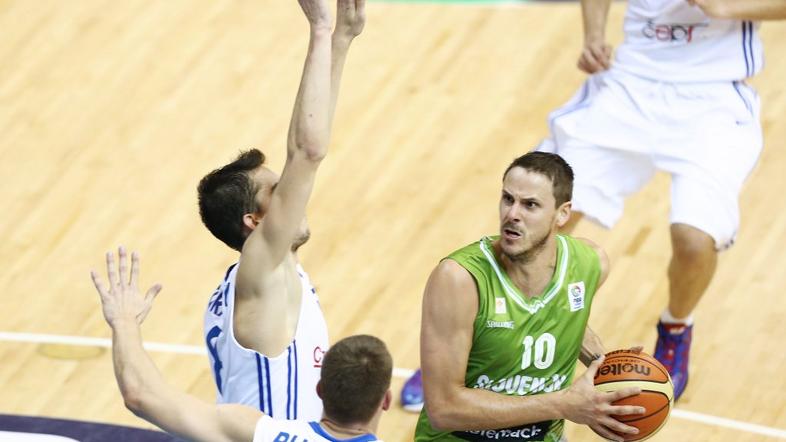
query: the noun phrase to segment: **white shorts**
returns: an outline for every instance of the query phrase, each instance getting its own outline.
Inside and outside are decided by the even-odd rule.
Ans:
[[[670,222],[689,224],[707,233],[714,239],[718,250],[732,245],[739,223],[738,197],[745,180],[755,166],[762,148],[762,134],[759,119],[759,100],[755,91],[743,82],[701,83],[665,83],[653,81],[612,69],[589,77],[577,94],[566,105],[549,114],[550,137],[542,142],[538,150],[558,153],[572,166],[575,175],[573,208],[606,227],[612,227],[622,214],[624,199],[644,186],[659,169],[672,176]]]

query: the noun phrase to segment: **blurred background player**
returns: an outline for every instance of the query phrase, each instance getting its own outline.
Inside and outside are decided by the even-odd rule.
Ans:
[[[200,214],[204,223],[214,236],[241,253],[239,262],[228,269],[224,279],[210,299],[205,316],[205,339],[218,391],[218,403],[238,403],[256,407],[271,417],[291,419],[319,419],[323,405],[315,393],[321,361],[328,346],[328,332],[315,290],[298,260],[296,252],[310,237],[305,217],[306,206],[313,188],[316,171],[327,152],[331,126],[344,62],[350,43],[362,31],[365,21],[364,0],[338,0],[336,27],[332,33],[332,18],[326,0],[298,0],[310,26],[309,47],[289,129],[286,161],[280,178],[264,165],[265,157],[258,149],[242,153],[235,161],[205,176],[198,186]]]
[[[351,440],[355,442],[377,441],[376,430],[383,411],[388,409],[391,401],[390,382],[392,374],[392,359],[384,343],[377,338],[366,335],[351,336],[338,342],[325,354],[321,371],[321,378],[313,394],[324,402],[324,415],[312,421],[305,419],[293,420],[273,419],[256,408],[234,404],[209,404],[174,388],[166,382],[143,347],[140,328],[162,286],[154,285],[142,296],[138,287],[139,259],[136,253],[132,254],[130,275],[128,270],[126,252],[120,247],[118,259],[119,265],[116,271],[112,252],[106,254],[108,287],[94,271],[90,273],[100,296],[105,319],[112,329],[112,353],[116,378],[127,408],[132,412],[172,434],[188,440],[209,442],[236,441],[242,442],[329,441]]]
[[[639,388],[627,388],[610,394],[595,391],[592,380],[602,358],[603,350],[597,337],[586,327],[597,288],[604,282],[609,270],[608,259],[602,249],[587,241],[556,233],[570,218],[573,173],[567,163],[556,154],[532,152],[515,159],[504,173],[499,208],[500,235],[482,239],[450,254],[432,271],[424,293],[421,329],[421,356],[425,403],[415,434],[415,441],[454,440],[488,441],[503,440],[561,441],[565,419],[588,426],[610,440],[625,440],[617,433],[636,434],[638,430],[616,420],[613,416],[643,413],[642,407],[611,405],[615,401],[640,392]],[[578,357],[590,367],[576,383],[572,383]]]
[[[739,223],[738,197],[743,184],[757,162],[762,146],[758,94],[743,81],[757,73],[763,67],[763,54],[757,30],[760,20],[786,18],[786,2],[779,0],[736,1],[732,0],[629,0],[624,23],[625,39],[611,64],[611,46],[606,42],[605,32],[610,0],[581,0],[584,23],[584,47],[577,66],[591,75],[576,95],[567,104],[549,115],[550,137],[538,149],[557,152],[571,164],[576,174],[574,210],[609,228],[614,225],[621,215],[625,198],[643,187],[658,170],[671,174],[671,223],[672,255],[669,267],[669,301],[658,322],[655,357],[668,368],[674,382],[676,399],[683,393],[688,381],[688,365],[695,308],[715,272],[718,252],[733,245]],[[580,215],[571,220],[568,230],[580,219]]]

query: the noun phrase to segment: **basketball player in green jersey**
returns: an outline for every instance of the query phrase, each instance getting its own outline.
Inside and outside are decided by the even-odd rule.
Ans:
[[[485,238],[449,254],[431,273],[424,294],[421,333],[421,356],[425,403],[416,428],[415,441],[561,441],[565,419],[588,426],[609,440],[624,440],[610,430],[634,435],[639,431],[614,419],[612,415],[642,414],[645,409],[635,406],[614,406],[611,402],[640,393],[638,388],[624,389],[614,393],[602,393],[594,389],[592,380],[602,360],[603,347],[592,331],[585,332],[594,295],[608,274],[608,260],[602,249],[587,241],[555,233],[570,217],[573,177],[571,167],[557,154],[531,152],[516,159],[505,171],[499,209],[501,235]],[[578,357],[590,368],[575,382],[571,382]]]

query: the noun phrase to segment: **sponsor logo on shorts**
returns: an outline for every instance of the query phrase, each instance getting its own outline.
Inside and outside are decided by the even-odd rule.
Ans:
[[[491,430],[459,431],[453,433],[453,435],[464,440],[475,442],[490,441],[543,441],[553,421],[538,422],[540,423],[528,424],[514,428]]]
[[[646,23],[642,29],[642,33],[646,38],[663,42],[690,43],[694,40],[694,33],[698,28],[707,27],[708,23],[678,24],[672,24],[656,23],[650,20]]]

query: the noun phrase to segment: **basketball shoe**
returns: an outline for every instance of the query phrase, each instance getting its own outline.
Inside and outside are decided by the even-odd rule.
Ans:
[[[403,408],[407,411],[418,413],[422,410],[424,403],[424,399],[421,370],[419,368],[405,383],[401,391],[401,403]]]
[[[692,331],[693,325],[679,324],[671,324],[660,321],[657,326],[658,338],[656,345],[654,357],[665,367],[671,376],[674,388],[674,395],[675,401],[681,396],[685,389],[688,381],[688,371],[690,347],[692,338]]]

